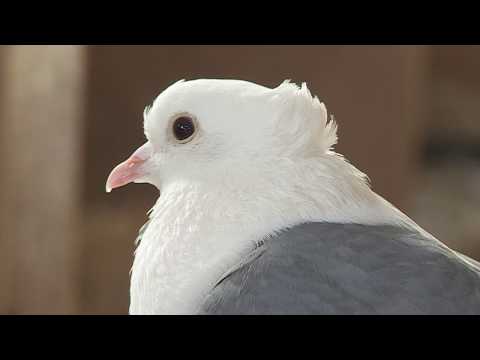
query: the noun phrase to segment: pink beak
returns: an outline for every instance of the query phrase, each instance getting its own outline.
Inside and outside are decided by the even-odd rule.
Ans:
[[[106,183],[106,191],[111,193],[111,190],[142,179],[148,174],[145,164],[150,158],[152,153],[151,143],[147,142],[139,148],[126,160],[115,167],[111,172]]]

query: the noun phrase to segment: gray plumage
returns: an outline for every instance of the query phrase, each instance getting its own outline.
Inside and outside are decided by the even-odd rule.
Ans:
[[[436,241],[424,237],[414,230],[392,226],[373,226],[350,224],[308,223],[291,228],[263,241],[263,245],[253,251],[242,265],[223,278],[209,293],[199,311],[200,314],[480,314],[480,267],[478,262],[456,253]]]

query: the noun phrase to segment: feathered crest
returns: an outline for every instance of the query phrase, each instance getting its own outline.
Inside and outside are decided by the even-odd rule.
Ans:
[[[337,125],[332,115],[329,122],[326,106],[317,97],[312,95],[304,81],[300,87],[289,80],[285,80],[284,82],[274,89],[275,94],[284,107],[285,111],[280,117],[280,131],[288,133],[288,137],[293,140],[296,149],[305,151],[318,150],[325,152],[331,149],[337,142]]]

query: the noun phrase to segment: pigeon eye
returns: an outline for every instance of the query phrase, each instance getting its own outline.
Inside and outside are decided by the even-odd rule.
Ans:
[[[178,117],[173,121],[172,130],[174,136],[179,142],[184,143],[188,142],[192,138],[196,131],[195,120],[191,116],[183,115]]]

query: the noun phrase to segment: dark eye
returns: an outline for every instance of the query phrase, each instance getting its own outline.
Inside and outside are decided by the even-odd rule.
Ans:
[[[178,141],[184,142],[193,136],[195,132],[195,122],[192,117],[186,116],[179,116],[173,123],[173,134]]]

